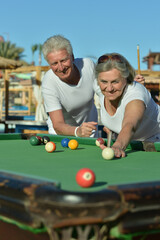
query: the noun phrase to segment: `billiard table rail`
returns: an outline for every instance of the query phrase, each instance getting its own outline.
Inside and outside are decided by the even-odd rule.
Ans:
[[[78,224],[78,221],[84,221],[90,223],[97,222],[101,222],[103,218],[111,220],[120,216],[123,212],[127,210],[128,206],[124,206],[127,204],[121,202],[121,197],[116,191],[112,190],[106,190],[98,192],[98,194],[94,192],[71,192],[62,190],[53,183],[13,174],[12,173],[0,172],[0,215],[11,218],[17,221],[20,221],[33,227],[38,227],[44,222],[50,225],[57,227],[63,226],[63,221],[67,226],[67,221],[73,225]]]
[[[152,142],[138,141],[132,140],[128,145],[126,149],[127,150],[145,151],[148,152],[160,152],[160,142]],[[94,145],[95,145],[96,138],[84,138],[76,137],[72,136],[72,138],[78,140],[79,144]],[[54,141],[55,136],[56,136],[56,140],[60,141],[65,137],[61,135],[55,135],[45,134],[45,135],[50,137],[50,139]],[[26,134],[22,134],[22,138],[24,139],[27,138],[31,137]],[[111,147],[115,141],[113,138],[111,141]],[[107,146],[107,138],[104,138],[106,146]],[[43,136],[43,134],[35,134],[33,135]],[[64,136],[70,138],[71,138],[71,136]]]
[[[126,150],[147,151],[145,152],[160,152],[160,142],[149,142],[135,141],[131,141],[128,145]],[[30,139],[31,136],[39,136],[43,137],[44,135],[44,134],[30,133],[13,133],[9,134],[0,134],[0,140],[15,140],[17,139],[22,140],[26,140]],[[79,144],[94,145],[95,145],[96,138],[83,138],[71,136],[64,136],[66,137],[78,140]],[[52,142],[55,138],[56,136],[56,141],[60,141],[59,142],[65,137],[62,135],[55,135],[45,134],[45,136],[48,136]],[[113,138],[111,141],[111,147],[115,141]],[[107,138],[104,138],[106,146],[107,146]]]
[[[139,231],[137,232],[156,230],[160,231],[160,181],[144,183],[139,183],[114,186],[108,186],[105,190],[94,192],[79,192],[65,191],[61,190],[56,182],[42,180],[34,178],[1,171],[0,174],[0,216],[5,218],[12,219],[15,221],[33,228],[40,229],[43,225],[53,233],[57,229],[64,229],[72,226],[86,225],[107,225],[108,231],[112,230],[116,227],[121,234],[129,234]]]

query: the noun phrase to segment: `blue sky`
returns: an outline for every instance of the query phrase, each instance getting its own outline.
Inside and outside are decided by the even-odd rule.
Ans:
[[[56,0],[30,0],[26,1],[16,0],[12,1],[8,1],[1,1],[0,6],[1,10],[0,17],[1,26],[0,29],[0,34],[7,40],[9,40],[17,46],[25,49],[24,53],[25,55],[24,60],[31,63],[32,57],[31,46],[39,43],[43,44],[46,39],[55,34],[61,34],[68,38],[71,42],[74,50],[75,57],[85,57],[92,56],[96,58],[105,53],[110,52],[119,52],[127,58],[135,69],[137,69],[137,43],[140,47],[140,61],[141,69],[143,70],[147,69],[147,64],[142,62],[143,57],[149,54],[149,50],[156,52],[160,52],[160,0],[136,0],[132,1],[126,0]],[[38,65],[38,51],[33,58]],[[42,65],[47,65],[47,62],[43,58]],[[160,70],[160,66],[156,66],[153,70]]]

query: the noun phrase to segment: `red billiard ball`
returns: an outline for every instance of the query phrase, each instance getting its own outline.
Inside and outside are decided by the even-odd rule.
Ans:
[[[96,144],[99,148],[100,144],[104,144],[105,142],[103,138],[99,138],[97,139],[96,140]]]
[[[79,185],[84,188],[87,188],[92,186],[95,182],[95,176],[94,172],[90,169],[88,168],[84,168],[82,169],[81,169],[77,172],[76,177],[76,181],[78,184]]]
[[[42,138],[40,136],[36,136],[36,137],[39,141],[38,145],[41,145],[42,141]]]
[[[50,153],[56,150],[56,144],[55,143],[50,141],[51,142],[46,143],[45,148],[45,150],[49,153]]]
[[[78,145],[79,145],[77,140],[73,139],[68,142],[68,147],[73,150],[77,149]]]

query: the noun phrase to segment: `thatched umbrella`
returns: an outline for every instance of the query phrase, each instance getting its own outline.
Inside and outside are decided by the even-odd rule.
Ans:
[[[5,57],[0,57],[0,69],[14,69],[18,67],[20,67],[24,64],[22,62],[10,59],[4,58]]]

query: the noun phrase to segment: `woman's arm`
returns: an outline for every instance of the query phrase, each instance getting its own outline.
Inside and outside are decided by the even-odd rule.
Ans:
[[[115,156],[118,157],[124,157],[125,155],[125,150],[131,139],[133,135],[137,129],[143,117],[145,109],[145,105],[143,101],[139,100],[134,100],[129,103],[128,103],[126,107],[124,116],[122,124],[122,128],[115,142],[112,147],[115,153]]]

